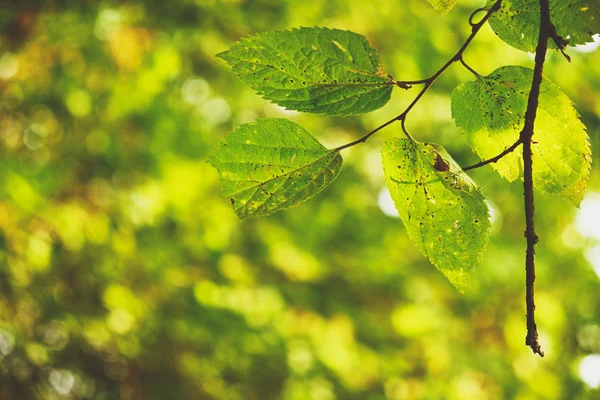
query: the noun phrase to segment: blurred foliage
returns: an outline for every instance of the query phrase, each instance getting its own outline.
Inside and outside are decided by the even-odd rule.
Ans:
[[[365,144],[348,150],[340,178],[323,193],[301,206],[264,219],[239,223],[227,199],[221,198],[216,172],[205,161],[214,144],[237,125],[267,116],[292,118],[332,147],[350,141],[397,114],[414,94],[397,89],[387,107],[362,117],[328,118],[284,111],[255,95],[215,56],[245,35],[266,30],[316,25],[352,30],[367,36],[380,53],[384,67],[399,80],[427,77],[454,53],[469,33],[467,16],[484,1],[462,0],[445,19],[424,0],[316,0],[312,1],[232,0],[125,1],[13,0],[0,2],[0,399],[32,399],[261,399],[307,400],[358,399],[600,399],[600,391],[581,379],[600,372],[579,367],[584,356],[600,353],[600,271],[600,215],[600,169],[593,170],[588,193],[580,212],[565,200],[537,193],[537,316],[545,358],[534,357],[525,345],[524,260],[522,185],[508,184],[489,167],[472,172],[494,207],[493,234],[481,267],[461,296],[409,241],[400,220],[387,214],[380,149],[384,139],[400,135],[400,126],[390,126]],[[572,64],[557,53],[551,54],[544,72],[573,99],[590,134],[595,162],[600,151],[600,52],[588,47],[571,51]],[[457,65],[448,71],[411,113],[407,125],[417,140],[441,142],[462,166],[477,161],[451,120],[449,98],[452,87],[473,77]],[[531,66],[533,58],[504,44],[486,26],[466,53],[466,60],[483,75],[507,64]]]

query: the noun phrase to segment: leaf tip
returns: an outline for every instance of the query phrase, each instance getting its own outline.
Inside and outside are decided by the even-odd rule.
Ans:
[[[227,50],[216,54],[215,57],[217,57],[224,60],[225,61],[229,63],[229,54],[231,51],[229,50]]]
[[[583,192],[576,192],[578,193],[572,192],[566,192],[568,193],[563,193],[563,197],[570,201],[576,208],[580,208],[580,205],[583,199]]]
[[[463,268],[456,270],[441,270],[446,277],[450,282],[461,294],[465,293],[466,286],[468,281],[470,277],[470,273],[466,272]]]
[[[437,11],[445,17],[447,17],[449,13],[452,9],[454,6],[456,2],[456,0],[428,0],[428,1],[436,11]]]
[[[243,213],[238,211],[240,210],[238,209],[237,211],[233,205],[232,206],[232,207],[235,213],[240,221],[241,222],[243,222],[250,218],[249,217]]]

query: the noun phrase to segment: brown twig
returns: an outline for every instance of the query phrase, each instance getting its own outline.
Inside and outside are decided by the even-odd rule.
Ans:
[[[396,121],[402,121],[405,134],[410,138],[405,127],[405,120],[407,115],[437,79],[449,67],[456,62],[461,62],[463,54],[477,34],[493,13],[500,9],[502,0],[497,0],[486,12],[485,16],[478,23],[473,23],[473,16],[484,9],[477,9],[468,20],[472,28],[471,33],[464,43],[454,56],[447,61],[441,68],[430,77],[422,80],[406,81],[395,81],[396,85],[406,89],[411,87],[412,85],[423,84],[424,86],[414,99],[402,113],[371,131],[360,138],[356,140],[338,147],[333,150],[339,151],[367,141],[373,135],[385,127]]]
[[[524,186],[524,191],[526,226],[525,235],[527,243],[526,256],[526,296],[527,318],[527,329],[526,344],[536,353],[543,357],[544,355],[538,340],[538,334],[535,319],[534,287],[535,277],[535,245],[538,241],[538,237],[535,232],[534,225],[534,197],[533,190],[532,137],[534,133],[534,126],[539,99],[540,89],[543,77],[543,67],[548,46],[548,40],[556,30],[551,22],[549,0],[540,0],[540,28],[538,41],[536,49],[534,73],[528,100],[524,126],[520,136],[523,146]]]

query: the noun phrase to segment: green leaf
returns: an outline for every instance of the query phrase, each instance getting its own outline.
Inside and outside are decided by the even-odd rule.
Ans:
[[[490,227],[488,209],[481,192],[470,178],[456,163],[442,146],[435,144],[414,142],[408,139],[394,138],[385,143],[382,153],[387,186],[395,203],[397,209],[411,239],[425,256],[439,269],[460,292],[464,292],[465,285],[471,273],[478,265],[489,236]]]
[[[301,28],[288,31],[269,31],[245,38],[230,49],[217,55],[229,63],[240,79],[264,97],[288,109],[332,116],[345,116],[365,113],[378,109],[388,102],[395,81],[384,72],[376,51],[364,36],[352,32],[325,28]]]
[[[261,119],[253,123],[243,124],[228,135],[217,146],[209,160],[219,171],[223,195],[229,198],[237,215],[242,219],[266,216],[278,211],[297,205],[315,195],[331,183],[341,170],[342,158],[338,151],[326,149],[307,131],[297,124],[285,119]]]
[[[591,164],[591,151],[585,127],[579,119],[571,101],[555,84],[544,77],[541,87],[533,138],[533,173],[534,185],[543,192],[557,194],[570,200],[578,207],[583,196]],[[483,159],[492,158],[517,141],[524,124],[524,117],[533,74],[531,69],[514,66],[506,66],[498,69],[488,76],[458,86],[452,93],[452,113],[457,126],[462,129],[471,148]],[[522,174],[522,151],[520,147],[491,166],[510,182],[516,179]]]
[[[428,0],[428,2],[432,5],[435,10],[443,14],[443,15],[447,15],[452,8],[453,8],[456,3],[457,0]]]
[[[540,21],[540,13],[539,0],[504,0],[499,11],[493,14],[489,21],[490,25],[502,40],[515,48],[534,53],[538,40]],[[600,32],[600,8],[597,0],[550,0],[551,19],[556,28],[557,34],[563,39],[567,40],[569,45],[573,46],[593,41],[592,36]],[[551,39],[548,44],[552,48],[556,48],[555,44]],[[496,0],[488,0],[487,6],[494,4]]]

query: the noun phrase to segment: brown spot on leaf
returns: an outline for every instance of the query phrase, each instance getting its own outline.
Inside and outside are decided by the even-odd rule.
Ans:
[[[433,165],[436,170],[436,171],[443,172],[449,171],[450,168],[448,163],[436,152],[436,156],[435,160],[434,165]]]

